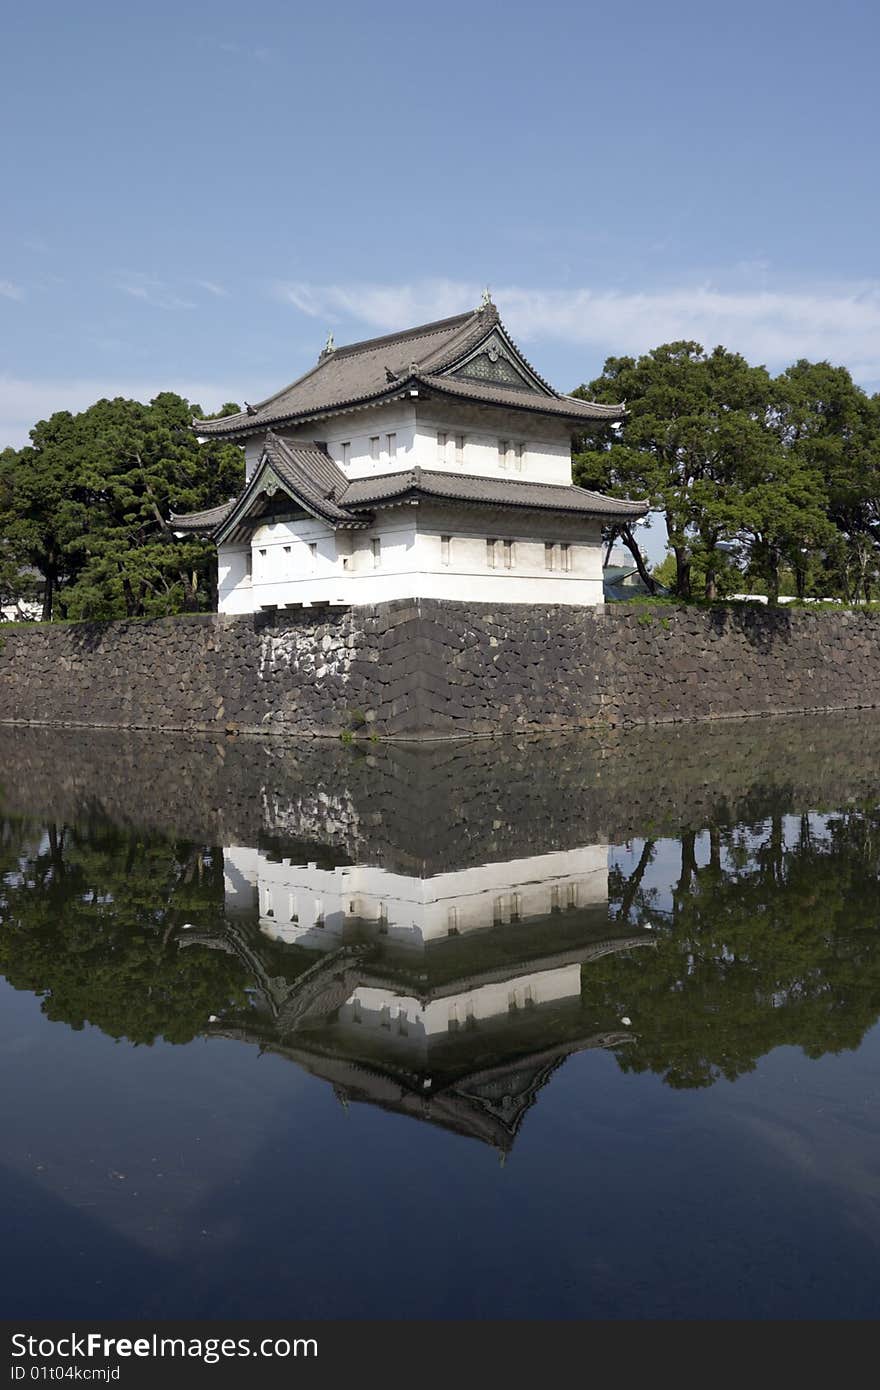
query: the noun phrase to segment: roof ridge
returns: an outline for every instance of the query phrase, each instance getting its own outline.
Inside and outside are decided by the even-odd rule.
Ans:
[[[480,307],[461,327],[469,332],[456,333],[453,337],[425,357],[419,365],[421,370],[435,372],[445,370],[462,356],[476,349],[482,340],[501,324],[498,308],[494,305]]]
[[[587,489],[575,483],[553,483],[542,480],[533,480],[509,477],[498,474],[460,474],[451,470],[435,469],[415,469],[422,476],[447,478],[475,477],[487,481],[498,480],[514,487],[540,488],[549,491],[571,488],[590,496],[604,498],[608,496],[593,489]],[[614,500],[627,501],[634,500],[626,498],[615,498]],[[637,499],[641,503],[647,499]]]
[[[348,344],[337,347],[328,355],[320,360],[318,365],[325,361],[342,356],[351,356],[380,347],[382,344],[397,341],[404,341],[413,337],[430,336],[450,328],[454,324],[463,324],[468,320],[475,317],[481,312],[477,309],[420,325]]]
[[[499,331],[509,348],[515,353],[532,376],[548,393],[551,398],[562,399],[561,394],[537,370],[527,357],[506,326],[497,307],[491,303],[485,325],[487,337],[494,330]],[[422,369],[432,374],[441,375],[447,372],[455,366],[460,357],[479,348],[479,338],[473,347],[465,342],[464,346],[452,353],[445,353],[435,363],[428,358]]]

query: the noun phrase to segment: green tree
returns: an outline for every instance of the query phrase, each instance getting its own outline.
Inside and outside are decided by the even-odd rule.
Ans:
[[[778,377],[778,400],[774,426],[789,456],[800,469],[820,479],[826,499],[826,513],[835,533],[823,536],[826,579],[849,602],[861,596],[868,600],[880,574],[880,396],[870,397],[854,383],[846,368],[799,360]],[[806,575],[799,576],[798,593],[805,588]]]
[[[662,346],[639,358],[610,358],[601,376],[578,392],[604,401],[626,399],[628,415],[621,433],[601,424],[579,440],[574,474],[581,483],[627,495],[641,491],[665,517],[675,563],[674,592],[688,599],[699,583],[707,599],[735,588],[735,567],[776,603],[785,571],[792,574],[795,593],[804,598],[808,580],[848,562],[863,593],[878,571],[871,562],[880,529],[880,476],[876,465],[880,406],[855,387],[846,370],[800,363],[776,379],[720,346],[707,355],[697,343],[681,342]]]
[[[758,825],[708,830],[708,854],[698,853],[696,831],[681,834],[678,873],[672,885],[672,909],[664,915],[657,901],[657,890],[643,888],[644,861],[629,878],[615,872],[609,877],[614,909],[621,919],[653,922],[655,948],[605,958],[584,966],[584,998],[604,1019],[631,1016],[635,1039],[617,1053],[620,1066],[627,1071],[653,1071],[674,1087],[709,1086],[722,1077],[731,1080],[753,1069],[758,1059],[779,1045],[799,1045],[810,1058],[857,1047],[880,1014],[880,950],[876,927],[880,912],[880,816],[875,810],[844,810],[818,824],[808,813],[801,816],[792,835],[780,811]],[[650,862],[654,848],[649,840],[641,860]]]
[[[210,1015],[247,1007],[247,974],[231,955],[199,945],[180,950],[190,926],[219,933],[224,911],[222,854],[207,847],[133,835],[94,821],[86,825],[6,826],[0,841],[0,971],[13,987],[41,995],[46,1016],[79,1029],[90,1023],[116,1038],[149,1045],[159,1037],[180,1044],[201,1033]]]
[[[575,394],[606,402],[626,400],[627,417],[620,435],[603,423],[584,433],[576,443],[575,476],[578,482],[617,494],[648,497],[653,508],[663,514],[676,564],[675,592],[681,597],[690,598],[695,554],[702,555],[706,597],[715,597],[722,543],[733,535],[727,491],[743,467],[754,468],[754,458],[767,450],[765,421],[772,397],[771,379],[763,367],[750,367],[744,358],[721,347],[707,354],[698,343],[685,341],[663,345],[638,358],[608,358],[601,376],[579,389]]]
[[[44,621],[56,614],[80,618],[156,615],[210,606],[213,597],[214,549],[200,538],[175,539],[168,520],[169,512],[197,510],[220,503],[239,489],[244,469],[239,448],[213,440],[200,443],[190,423],[203,412],[172,392],[164,392],[147,405],[122,398],[100,401],[76,416],[63,411],[34,426],[29,446],[0,456],[0,533],[12,565],[35,570],[42,579]]]

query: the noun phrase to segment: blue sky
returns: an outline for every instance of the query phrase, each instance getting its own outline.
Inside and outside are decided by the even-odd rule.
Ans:
[[[312,364],[330,326],[340,343],[470,307],[488,282],[510,328],[539,369],[565,390],[596,374],[607,354],[638,351],[681,335],[726,345],[776,368],[801,355],[845,362],[866,387],[880,387],[880,277],[878,273],[877,66],[880,10],[870,3],[751,3],[507,4],[291,3],[62,4],[34,2],[5,9],[0,75],[4,215],[0,221],[0,444],[23,442],[34,419],[111,394],[177,389],[211,409],[227,398],[259,400]]]

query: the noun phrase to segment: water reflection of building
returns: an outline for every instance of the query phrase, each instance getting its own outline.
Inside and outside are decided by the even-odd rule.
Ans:
[[[210,1034],[247,1040],[292,1060],[331,1083],[342,1102],[363,1101],[424,1119],[507,1150],[537,1093],[564,1058],[584,1048],[621,1045],[629,1036],[618,1019],[597,1019],[583,986],[585,966],[598,957],[644,944],[646,938],[608,921],[607,848],[593,845],[419,877],[335,859],[325,851],[297,849],[290,854],[233,846],[224,855],[227,916],[223,938],[192,932],[183,939],[233,951],[245,961],[252,980],[252,1008],[211,1022]]]

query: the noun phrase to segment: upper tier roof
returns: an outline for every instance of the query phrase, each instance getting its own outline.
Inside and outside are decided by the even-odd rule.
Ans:
[[[340,347],[327,346],[312,369],[276,394],[238,414],[211,420],[194,420],[193,425],[200,435],[235,437],[284,425],[289,427],[352,407],[386,402],[418,389],[509,409],[556,416],[576,422],[596,418],[620,419],[625,407],[588,402],[556,392],[531,366],[506,332],[495,306],[488,299],[476,310],[395,333]]]
[[[577,486],[460,474],[415,468],[350,481],[326,451],[314,443],[288,442],[268,431],[260,461],[239,496],[209,511],[170,517],[173,530],[210,535],[222,541],[249,515],[253,504],[264,493],[280,489],[311,515],[336,529],[369,526],[375,510],[422,498],[449,502],[562,513],[631,521],[646,513],[648,503],[609,497]]]

